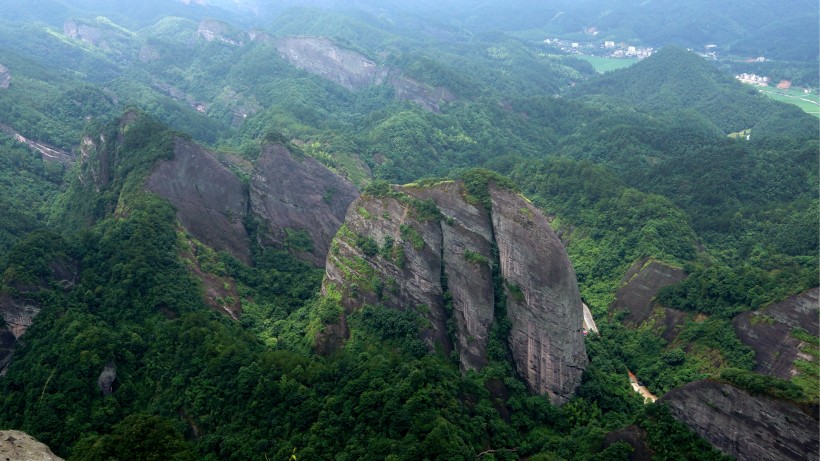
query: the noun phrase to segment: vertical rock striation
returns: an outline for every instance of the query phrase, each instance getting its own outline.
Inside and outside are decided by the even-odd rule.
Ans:
[[[7,68],[0,64],[0,88],[5,89],[9,89],[11,82],[11,74]]]
[[[549,395],[552,401],[561,402],[568,400],[578,385],[587,362],[582,331],[583,309],[574,272],[563,245],[552,230],[545,216],[531,204],[514,192],[490,187],[493,213],[493,228],[498,248],[501,274],[504,278],[507,297],[507,315],[512,324],[509,341],[516,367],[532,392]]]
[[[373,195],[366,193],[352,204],[328,256],[323,291],[340,290],[345,311],[339,323],[324,332],[337,331],[345,316],[365,305],[380,303],[388,307],[403,310],[412,309],[428,321],[420,334],[432,349],[457,352],[462,370],[478,370],[486,364],[490,331],[498,315],[506,315],[512,327],[507,341],[515,367],[532,392],[547,395],[553,403],[565,403],[577,387],[587,362],[581,328],[583,312],[574,272],[562,245],[550,228],[543,214],[515,192],[490,186],[491,207],[469,195],[461,182],[445,181],[429,186],[408,185]],[[504,296],[496,292],[495,279],[501,277],[507,302],[505,306],[496,305]]]

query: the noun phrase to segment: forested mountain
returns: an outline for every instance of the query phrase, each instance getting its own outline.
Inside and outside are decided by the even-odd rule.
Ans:
[[[712,459],[810,455],[820,449],[815,435],[792,430],[787,443],[777,433],[793,424],[817,423],[820,373],[817,288],[820,211],[817,118],[768,99],[686,48],[716,41],[735,50],[755,50],[763,32],[775,34],[773,54],[817,64],[802,41],[776,32],[817,16],[817,4],[779,10],[767,2],[751,2],[733,16],[705,3],[617,2],[604,12],[596,2],[567,2],[537,9],[529,2],[485,3],[190,1],[110,2],[9,2],[0,25],[0,429],[24,430],[67,459]],[[670,45],[629,68],[597,75],[589,64],[531,38],[541,33],[580,34],[592,25],[606,34],[616,33]],[[694,402],[698,389],[771,414],[771,420],[738,417],[722,404]],[[746,452],[748,434],[772,434]],[[664,398],[646,403],[634,388]]]

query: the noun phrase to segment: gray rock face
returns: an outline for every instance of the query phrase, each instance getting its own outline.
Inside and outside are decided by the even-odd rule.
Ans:
[[[216,41],[236,46],[240,46],[244,44],[240,32],[234,29],[230,24],[213,19],[203,19],[200,23],[196,33],[197,37],[201,38],[209,42]]]
[[[243,223],[248,207],[247,197],[240,179],[226,168],[209,152],[194,143],[179,138],[175,140],[174,159],[158,161],[145,183],[146,189],[168,199],[177,209],[177,214],[184,227],[197,239],[217,250],[225,250],[247,263],[250,258],[248,236]]]
[[[429,111],[440,112],[440,102],[452,102],[458,98],[446,88],[427,85],[407,77],[397,70],[381,66],[357,52],[341,48],[326,38],[316,37],[295,36],[277,39],[273,42],[282,57],[296,67],[352,90],[360,90],[372,85],[388,84],[394,89],[396,98],[401,101],[411,101]]]
[[[281,56],[294,66],[338,84],[350,90],[360,90],[372,85],[379,85],[385,82],[388,73],[387,69],[380,67],[374,62],[358,53],[338,47],[330,40],[320,37],[284,37],[276,40],[275,45]]]
[[[483,206],[469,203],[462,198],[464,191],[461,183],[443,183],[437,188],[422,189],[410,192],[421,198],[433,199],[445,217],[455,217],[450,224],[440,225],[443,241],[443,265],[447,278],[447,285],[453,301],[453,310],[457,327],[456,346],[460,352],[462,369],[479,370],[487,363],[486,350],[489,332],[494,319],[494,299],[492,269],[489,263],[492,252],[491,243],[493,239],[489,213]],[[470,251],[483,257],[487,260],[468,261],[464,263]]]
[[[614,312],[628,312],[624,320],[628,325],[637,326],[641,324],[651,316],[655,306],[654,297],[660,289],[666,286],[678,283],[685,279],[687,275],[682,269],[674,267],[657,260],[643,259],[634,263],[621,280],[621,285],[616,295],[616,299],[611,308]]]
[[[306,233],[310,238],[312,248],[302,252],[301,256],[319,266],[324,264],[331,241],[341,225],[348,207],[359,194],[354,186],[310,157],[296,158],[281,144],[266,145],[257,162],[250,184],[250,202],[253,215],[263,226],[263,240],[277,244],[288,244],[289,232],[292,239],[295,233]]]
[[[820,329],[818,318],[820,288],[816,287],[780,302],[771,304],[755,311],[744,313],[734,318],[732,322],[740,340],[755,351],[756,372],[772,375],[784,379],[789,379],[799,372],[793,365],[797,358],[812,361],[817,359],[800,351],[805,345],[801,340],[794,337],[792,331],[799,328],[816,335]]]
[[[545,216],[531,204],[513,192],[490,187],[493,213],[493,228],[499,253],[501,273],[504,278],[508,301],[507,314],[512,323],[509,341],[516,367],[532,392],[549,395],[552,402],[566,402],[580,383],[587,361],[582,330],[583,310],[575,274],[564,247],[552,230]]]
[[[0,460],[19,461],[62,461],[62,458],[57,457],[48,447],[27,434],[19,431],[0,431]]]
[[[818,421],[788,403],[750,394],[727,384],[710,381],[699,381],[674,389],[660,400],[668,404],[673,415],[726,454],[736,457],[739,461],[778,460],[801,460],[816,459],[820,448],[818,433]]]
[[[117,370],[116,366],[113,362],[109,362],[104,368],[99,377],[97,382],[100,390],[104,396],[110,396],[113,392],[113,384],[116,379],[117,375]]]
[[[393,194],[377,197],[366,195],[353,202],[328,255],[323,291],[341,290],[343,306],[348,314],[366,304],[380,304],[400,310],[413,309],[428,321],[420,334],[430,347],[444,352],[457,351],[462,370],[478,370],[486,364],[489,333],[496,314],[493,278],[494,246],[499,250],[500,272],[505,281],[507,298],[506,313],[513,327],[508,338],[516,368],[532,392],[547,395],[553,403],[564,403],[575,391],[587,362],[581,328],[583,313],[573,269],[563,247],[540,212],[516,193],[491,187],[492,209],[471,202],[460,182],[446,181],[427,187],[396,187]],[[419,211],[418,202],[430,199],[442,214],[441,220]],[[448,322],[454,323],[454,331],[448,332]],[[370,250],[363,242],[372,241]],[[375,253],[372,242],[380,248]]]
[[[8,89],[11,83],[11,74],[9,70],[0,63],[0,88],[4,89]]]

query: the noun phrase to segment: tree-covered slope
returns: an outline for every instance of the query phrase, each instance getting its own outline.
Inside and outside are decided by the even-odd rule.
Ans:
[[[755,324],[741,332],[790,324],[766,315],[773,301],[786,317],[790,297],[818,284],[817,120],[761,98],[703,59],[670,47],[626,70],[595,77],[589,66],[498,32],[474,32],[491,19],[499,27],[514,19],[471,4],[471,16],[424,21],[411,4],[340,11],[295,8],[271,21],[239,22],[153,16],[157,4],[128,20],[94,18],[111,10],[89,6],[84,15],[60,17],[68,2],[55,2],[52,25],[13,23],[0,25],[0,61],[11,73],[10,87],[0,90],[0,121],[19,133],[78,154],[75,166],[66,170],[8,136],[0,137],[0,310],[15,313],[0,323],[1,359],[12,358],[0,381],[0,425],[27,430],[69,459],[256,459],[624,459],[640,452],[659,459],[719,459],[719,455],[658,405],[644,405],[629,384],[629,369],[656,395],[704,377],[807,405],[816,405],[817,336],[795,328],[782,335],[802,356],[790,382],[755,373],[757,358],[737,326],[743,318]],[[363,293],[373,274],[355,258],[343,264],[352,283],[319,294],[323,270],[294,257],[309,251],[321,263],[310,232],[260,221],[254,208],[295,218],[317,210],[300,199],[332,206],[341,200],[340,189],[318,181],[314,191],[291,186],[276,176],[305,178],[279,166],[341,176],[358,186],[388,187],[385,180],[421,190],[440,181],[424,177],[475,178],[474,166],[506,173],[532,203],[517,195],[509,216],[528,216],[533,205],[542,209],[567,247],[581,293],[601,331],[585,337],[588,364],[574,397],[560,408],[528,392],[522,374],[510,363],[503,320],[488,345],[489,363],[478,371],[461,370],[456,356],[423,345],[418,332],[430,327],[424,305],[400,306],[358,299],[361,309],[346,313],[345,347],[323,357],[314,348],[340,314],[340,293]],[[325,75],[290,61],[281,37],[304,34],[325,36],[310,42],[393,75],[382,84],[344,86],[344,75]],[[648,306],[622,306],[630,283],[656,267],[683,281],[649,293]],[[218,221],[205,222],[211,233],[193,230],[188,208],[202,205],[241,234],[240,252],[212,237]],[[377,260],[396,257],[384,241],[342,234],[348,243]],[[446,88],[455,98],[435,101],[437,110],[399,94],[410,88]],[[527,293],[496,279],[493,304]],[[489,248],[459,262],[492,264],[499,249]],[[254,2],[221,2],[239,14],[253,16]],[[361,225],[387,218],[362,206]],[[236,200],[214,203],[223,185]],[[39,314],[33,322],[19,318],[20,307]],[[174,175],[173,168],[196,170],[201,176]],[[726,136],[751,127],[750,139]],[[536,26],[544,10],[525,18]],[[390,286],[368,286],[389,296]],[[442,295],[442,310],[455,304]],[[476,339],[461,335],[465,349]],[[481,197],[462,197],[477,207]],[[529,6],[519,1],[504,12]],[[569,9],[556,22],[572,20]],[[434,280],[441,288],[457,281]],[[639,307],[650,313],[637,322]]]
[[[809,137],[816,126],[816,121],[793,106],[770,100],[752,88],[743,86],[729,75],[722,73],[707,61],[691,52],[675,47],[665,47],[654,55],[629,68],[616,71],[581,85],[575,92],[579,95],[604,95],[625,100],[639,109],[655,114],[671,114],[687,110],[697,112],[725,134],[751,129],[754,138],[792,136],[804,138]]]

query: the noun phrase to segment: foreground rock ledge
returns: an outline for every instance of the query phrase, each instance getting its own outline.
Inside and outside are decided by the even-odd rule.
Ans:
[[[62,461],[62,458],[57,457],[47,446],[25,433],[17,431],[0,431],[0,460],[21,461]]]

